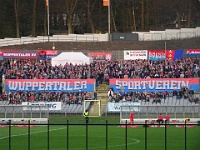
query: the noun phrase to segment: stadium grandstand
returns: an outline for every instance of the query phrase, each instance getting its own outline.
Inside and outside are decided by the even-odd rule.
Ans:
[[[200,130],[200,0],[164,0],[160,1],[140,0],[89,0],[85,1],[71,0],[40,0],[24,1],[16,0],[12,1],[0,0],[0,7],[0,127],[0,150],[51,150],[133,150],[200,150],[200,142],[198,142]]]
[[[199,105],[199,95],[197,94],[198,90],[200,73],[200,61],[199,57],[185,57],[174,60],[169,59],[157,60],[144,59],[126,60],[99,60],[91,62],[88,64],[74,64],[67,62],[63,65],[59,65],[52,66],[51,60],[19,59],[4,59],[1,63],[2,84],[1,105],[20,105],[28,102],[32,103],[43,102],[61,102],[62,106],[60,110],[51,110],[50,112],[56,113],[75,114],[83,114],[83,103],[85,100],[100,99],[105,102],[104,107],[101,114],[120,113],[115,110],[109,109],[113,104],[118,105],[115,108],[121,104],[127,103],[126,105],[131,104],[146,105],[153,106],[147,111],[156,113],[154,106],[169,106],[171,112],[174,111],[173,105],[188,106]],[[64,80],[71,80],[75,80],[79,79],[83,80],[94,79],[94,88],[92,91],[82,90],[81,88],[72,90],[65,89],[61,90],[53,90],[46,85],[46,88],[42,90],[37,89],[38,84],[32,84],[27,87],[32,81]],[[190,79],[197,79],[197,85],[193,85],[186,82],[178,87],[172,88],[166,85],[166,89],[161,88],[153,89],[148,88],[144,90],[137,84],[138,88],[128,84],[122,81],[125,84],[113,85],[116,79],[129,81],[140,80],[151,81],[161,79],[167,79],[169,83],[171,80]],[[139,113],[146,113],[145,108],[141,108]],[[108,94],[109,89],[113,90],[112,96]],[[184,112],[187,113],[191,113],[190,108]],[[198,114],[198,110],[195,110],[194,114]],[[182,81],[179,82],[173,84],[181,84]],[[87,105],[87,109],[93,106]],[[181,112],[183,108],[179,108],[179,112]],[[15,83],[21,80],[21,83]],[[164,108],[162,112],[166,111]],[[133,84],[135,83],[131,82],[129,83]],[[160,85],[154,85],[157,87]]]
[[[169,125],[156,125],[159,114],[170,115],[170,125],[176,127],[168,129],[177,132],[176,128],[183,128],[185,122],[185,128],[194,128],[198,133],[198,129],[193,124],[200,124],[200,98],[199,94],[200,70],[200,50],[195,37],[194,39],[171,41],[166,41],[166,43],[175,48],[163,50],[164,41],[154,41],[131,42],[121,41],[97,42],[65,42],[46,42],[22,45],[16,45],[1,47],[2,59],[0,62],[1,86],[0,104],[0,123],[1,127],[8,127],[11,129],[10,123],[19,124],[16,127],[35,127],[36,132],[32,134],[33,130],[29,130],[32,139],[34,134],[41,133],[47,134],[44,130],[43,126],[35,126],[35,124],[47,125],[48,132],[54,132],[64,137],[62,139],[72,140],[81,133],[86,140],[86,145],[83,141],[76,149],[83,149],[84,143],[87,148],[87,140],[92,141],[91,137],[87,137],[88,131],[88,126],[80,129],[76,127],[76,131],[70,133],[70,137],[68,137],[68,126],[72,129],[73,124],[68,124],[68,120],[66,125],[56,126],[48,124],[48,118],[58,120],[61,118],[63,124],[66,120],[75,117],[74,125],[82,124],[83,113],[87,110],[89,111],[89,117],[102,117],[97,119],[90,118],[91,125],[96,125],[100,122],[100,126],[104,127],[101,121],[105,118],[113,117],[116,123],[116,117],[118,122],[118,127],[123,128],[139,128],[138,123],[147,123],[146,127],[159,128],[163,127],[167,128]],[[127,145],[132,149],[142,144],[143,137],[131,138],[126,133],[127,143],[116,141],[108,144],[109,149],[116,148],[121,149],[121,146]],[[129,131],[131,135],[136,136],[135,131],[139,135],[143,134],[144,129],[138,129]],[[77,56],[81,52],[86,56],[90,62],[82,62],[87,60],[85,58],[81,59]],[[123,137],[121,132],[125,131],[114,129],[114,133],[119,132],[119,140]],[[75,149],[77,144],[70,142],[67,147]],[[33,144],[33,142],[27,146],[40,147],[42,145]],[[7,133],[2,137],[0,137],[0,142],[7,138]],[[52,138],[51,143],[46,147],[52,147],[55,141]],[[130,121],[129,114],[134,114],[134,118]],[[96,135],[97,131],[95,126],[94,131],[89,133]],[[154,131],[160,135],[164,131],[158,130]],[[15,136],[20,139],[22,134],[9,136],[11,137]],[[8,144],[0,144],[4,147],[8,147],[12,142]],[[102,147],[103,144],[95,144],[94,147]],[[51,49],[52,45],[56,45],[56,49]],[[150,139],[158,141],[158,137]],[[67,128],[67,133],[62,131]],[[187,130],[191,135],[192,130]],[[86,136],[82,132],[86,130]],[[169,133],[170,137],[175,134]],[[19,130],[16,128],[12,128],[12,130]],[[165,145],[170,146],[166,141]],[[90,131],[94,129],[90,126]],[[103,129],[99,131],[104,133]],[[72,59],[68,59],[70,55]],[[62,148],[66,146],[58,146]],[[39,136],[34,137],[39,139]],[[66,143],[66,140],[61,142]],[[106,136],[104,134],[101,138]],[[179,143],[183,141],[179,140]],[[192,147],[196,147],[197,144]]]
[[[1,95],[0,104],[5,106],[8,105],[18,105],[47,103],[51,107],[58,103],[62,105],[60,108],[50,108],[50,114],[61,113],[67,115],[82,115],[85,108],[89,109],[91,116],[99,111],[99,104],[92,102],[84,104],[85,100],[101,100],[101,112],[97,116],[113,114],[120,115],[120,105],[137,105],[140,111],[137,111],[137,117],[146,119],[157,116],[160,112],[165,113],[169,113],[176,119],[177,117],[186,118],[185,114],[190,114],[189,116],[195,118],[199,118],[199,86],[200,70],[199,47],[198,43],[199,39],[199,28],[185,30],[184,28],[171,31],[165,30],[163,35],[163,39],[152,39],[152,37],[159,36],[153,32],[143,33],[137,32],[137,40],[130,41],[127,39],[121,40],[115,38],[122,35],[111,34],[112,40],[108,41],[108,34],[96,35],[85,34],[81,36],[77,35],[56,35],[52,36],[17,38],[9,39],[5,38],[0,41],[1,51],[1,62],[0,66],[1,80]],[[171,38],[177,35],[177,31],[180,35],[175,41]],[[80,51],[85,58],[79,57]],[[112,94],[107,93],[111,88]],[[130,35],[123,33],[124,37]],[[62,42],[66,40],[72,42]],[[85,62],[87,58],[90,62]],[[191,33],[196,32],[195,36]],[[151,113],[154,115],[146,115]],[[187,108],[185,106],[192,106]],[[151,38],[149,39],[149,33]]]

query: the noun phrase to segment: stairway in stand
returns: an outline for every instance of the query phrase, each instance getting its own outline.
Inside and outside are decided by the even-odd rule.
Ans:
[[[97,94],[97,99],[100,100],[101,100],[101,115],[103,115],[105,111],[105,109],[107,105],[108,101],[108,97],[107,94],[109,90],[110,87],[109,86],[107,83],[103,83],[98,87],[96,88]],[[96,102],[94,102],[94,103],[90,109],[89,114],[92,116],[98,116],[99,106],[100,105]]]

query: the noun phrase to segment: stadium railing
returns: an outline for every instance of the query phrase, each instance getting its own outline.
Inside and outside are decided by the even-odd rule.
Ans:
[[[180,132],[182,137],[181,139],[184,144],[181,144],[183,149],[186,150],[194,150],[190,148],[189,149],[188,145],[192,145],[191,140],[188,141],[188,136],[187,134],[190,130],[186,128],[200,128],[200,120],[198,123],[194,123],[188,124],[187,120],[186,119],[184,123],[180,124],[172,123],[174,124],[167,124],[165,123],[161,125],[159,124],[151,124],[146,121],[145,124],[128,124],[128,122],[124,123],[125,124],[108,123],[107,119],[105,123],[83,123],[79,124],[75,123],[69,123],[68,119],[66,123],[53,124],[48,122],[47,124],[43,124],[46,128],[45,132],[46,131],[47,135],[45,140],[47,141],[46,149],[51,149],[51,145],[52,141],[51,137],[54,134],[50,134],[50,126],[65,126],[66,128],[66,132],[62,133],[66,135],[65,143],[66,141],[65,146],[67,147],[63,148],[67,150],[72,149],[77,149],[75,148],[70,148],[70,136],[69,127],[70,129],[75,128],[77,128],[77,126],[83,126],[84,131],[85,129],[85,134],[84,139],[82,136],[80,140],[85,141],[85,145],[84,143],[85,148],[79,148],[87,150],[91,149],[88,143],[89,143],[89,139],[91,135],[91,133],[89,133],[89,128],[92,126],[103,126],[104,128],[105,137],[103,140],[105,141],[105,145],[100,145],[103,147],[107,150],[113,148],[110,148],[108,134],[110,128],[108,127],[119,127],[124,128],[124,135],[122,135],[122,140],[124,137],[124,141],[122,145],[121,150],[125,150],[132,149],[128,142],[129,136],[128,132],[130,132],[128,128],[134,128],[134,130],[139,127],[144,129],[141,134],[145,135],[144,136],[142,140],[138,141],[140,142],[144,142],[144,146],[139,150],[147,150],[151,143],[149,138],[149,134],[151,134],[151,133],[148,128],[163,128],[164,130],[164,134],[162,134],[163,138],[163,143],[159,143],[162,145],[162,149],[167,150],[168,144],[168,130],[170,130],[169,126],[173,126],[176,128],[182,128],[184,129]],[[31,143],[31,139],[33,135],[31,133],[31,128],[34,126],[30,122],[30,121],[26,124],[14,124],[10,121],[5,124],[0,124],[0,126],[8,127],[7,133],[8,137],[7,147],[9,150],[13,149],[12,138],[14,136],[18,136],[13,131],[12,127],[15,126],[22,126],[26,125],[27,129],[28,127],[27,133],[23,133],[23,135],[27,134],[27,144],[28,148],[24,147],[24,150],[26,149],[30,150],[32,146]],[[41,126],[41,124],[34,124],[36,127],[37,125]],[[175,149],[177,145],[174,144]],[[16,145],[15,144],[15,149],[17,149]],[[0,139],[0,143],[2,142]],[[155,133],[153,134],[156,134],[156,130]],[[117,142],[116,145],[118,144]],[[179,144],[181,143],[176,143]]]

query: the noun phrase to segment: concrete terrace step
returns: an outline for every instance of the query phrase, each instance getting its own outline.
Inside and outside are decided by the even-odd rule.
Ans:
[[[108,96],[107,93],[108,92],[104,93],[97,93],[98,98],[99,97],[104,96]]]

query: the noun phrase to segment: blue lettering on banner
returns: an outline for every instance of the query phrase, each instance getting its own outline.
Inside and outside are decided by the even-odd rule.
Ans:
[[[56,108],[56,104],[48,103],[50,104],[47,104],[49,108]]]

